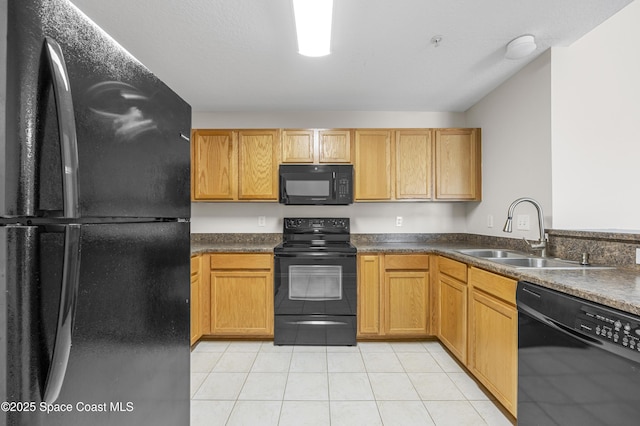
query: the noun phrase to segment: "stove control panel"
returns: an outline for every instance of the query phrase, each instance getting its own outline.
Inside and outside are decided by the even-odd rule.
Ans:
[[[324,232],[330,232],[349,233],[350,223],[350,218],[284,218],[284,229],[285,233],[289,231],[298,232],[313,232],[318,230]]]
[[[591,308],[582,308],[582,314],[576,319],[575,328],[583,333],[588,334],[630,350],[640,352],[640,323],[631,319],[618,316],[610,312]]]

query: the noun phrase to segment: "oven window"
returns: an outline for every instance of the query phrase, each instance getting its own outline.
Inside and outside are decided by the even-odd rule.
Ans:
[[[289,268],[289,299],[294,300],[322,301],[329,300],[342,300],[342,265],[291,265]]]
[[[330,180],[286,180],[286,191],[289,196],[307,196],[330,197]]]

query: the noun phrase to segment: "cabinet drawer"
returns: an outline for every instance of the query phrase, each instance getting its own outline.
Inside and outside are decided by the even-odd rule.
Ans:
[[[384,260],[384,264],[385,270],[429,270],[429,255],[385,255]]]
[[[191,259],[191,275],[197,275],[199,272],[200,260],[200,256],[192,256]]]
[[[211,269],[226,270],[252,270],[271,269],[273,264],[273,254],[213,254],[209,256],[211,257],[210,265]]]
[[[480,269],[471,266],[469,274],[469,280],[472,286],[505,301],[515,306],[516,300],[515,298],[517,281],[515,280]]]
[[[438,264],[439,272],[448,275],[461,281],[465,283],[467,282],[467,265],[463,263],[443,257],[439,257]]]

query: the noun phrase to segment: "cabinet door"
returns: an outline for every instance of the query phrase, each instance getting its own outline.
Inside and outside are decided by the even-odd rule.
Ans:
[[[360,255],[358,261],[359,262],[357,275],[358,279],[357,310],[358,336],[365,336],[378,335],[381,333],[380,324],[380,313],[381,309],[380,302],[380,259],[378,255]]]
[[[351,163],[351,155],[350,130],[319,130],[318,135],[319,163]]]
[[[230,335],[273,336],[273,274],[269,271],[223,271],[211,272],[211,332],[215,335]]]
[[[391,166],[391,131],[383,130],[356,130],[355,135],[355,200],[390,200],[392,196],[391,175],[392,171]]]
[[[429,130],[422,130],[397,130],[395,134],[396,163],[395,172],[395,180],[396,184],[395,195],[395,199],[427,199],[431,198],[432,179],[432,132]]]
[[[314,130],[284,130],[282,134],[282,163],[314,163]]]
[[[439,331],[438,335],[440,339],[459,360],[466,364],[467,348],[467,285],[445,275],[439,274],[439,295],[440,301],[439,306],[440,316]]]
[[[429,280],[427,271],[393,271],[385,273],[384,294],[385,305],[384,309],[385,325],[385,333],[389,336],[403,336],[410,335],[415,337],[428,335],[428,310]]]
[[[278,200],[278,194],[279,133],[275,130],[243,130],[238,132],[239,178],[238,199],[243,200]]]
[[[516,308],[480,291],[472,290],[470,309],[469,342],[469,361],[468,366],[474,375],[489,389],[511,414],[516,415],[517,399],[517,312]]]
[[[479,129],[437,129],[435,140],[435,163],[436,199],[453,200],[481,200],[480,148]]]
[[[191,280],[190,305],[191,346],[193,345],[202,337],[201,322],[202,304],[200,274],[200,256],[191,256]]]
[[[194,130],[192,140],[192,199],[197,200],[237,200],[237,147],[234,132],[225,130]]]

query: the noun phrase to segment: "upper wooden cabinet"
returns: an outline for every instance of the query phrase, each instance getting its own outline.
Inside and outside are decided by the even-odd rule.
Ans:
[[[472,201],[481,199],[481,160],[480,133],[479,129],[436,129],[435,134],[435,198],[439,200],[467,200]]]
[[[313,129],[285,129],[282,133],[282,163],[351,163],[351,130]]]
[[[356,176],[355,189],[355,201],[423,201],[427,200],[448,201],[476,201],[481,199],[481,165],[480,134],[478,129],[356,129],[355,134],[355,158],[354,167]]]
[[[278,172],[280,139],[278,130],[194,130],[192,140],[192,200],[197,201],[276,201],[278,197]]]
[[[282,135],[282,163],[314,163],[314,158],[315,147],[314,140],[314,130],[283,130]]]
[[[417,129],[413,130],[397,130],[395,133],[395,185],[395,199],[428,199],[432,197],[432,153],[433,149],[432,138],[432,131],[427,129]]]
[[[283,163],[319,164],[324,163],[354,163],[354,201],[479,201],[481,197],[481,160],[480,129],[293,129],[239,130],[194,130],[192,141],[192,200],[197,201],[278,201],[278,164]]]
[[[351,163],[352,159],[351,150],[351,132],[348,130],[318,130],[318,163]]]
[[[238,200],[278,200],[279,130],[243,130],[238,132],[238,147],[239,175]]]
[[[392,200],[391,172],[392,160],[392,151],[391,147],[392,141],[392,130],[363,130],[355,130],[355,163],[354,167],[355,171],[355,200]]]
[[[222,130],[195,130],[192,137],[192,200],[237,200],[237,136],[234,131]]]

